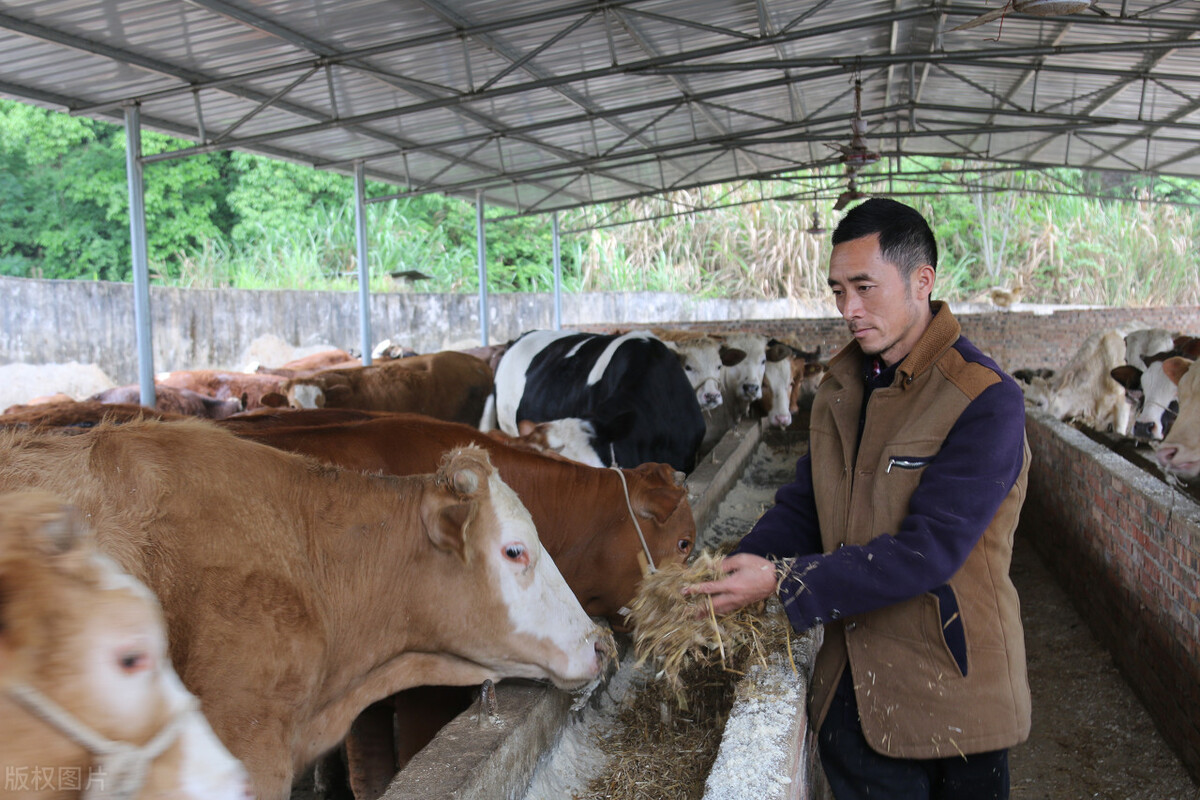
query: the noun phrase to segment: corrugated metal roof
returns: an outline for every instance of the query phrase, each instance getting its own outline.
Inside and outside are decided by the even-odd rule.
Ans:
[[[120,117],[123,104],[139,103],[143,125],[194,141],[196,150],[236,148],[347,172],[361,159],[369,176],[410,192],[485,193],[488,201],[532,213],[840,163],[834,144],[850,143],[855,77],[861,80],[867,147],[885,158],[861,171],[860,179],[887,174],[897,154],[932,154],[1032,166],[1067,166],[1200,177],[1200,3],[1165,0],[1098,0],[1077,15],[1040,17],[1032,13],[1039,0],[1013,0],[1003,18],[964,31],[951,29],[1004,4],[929,0],[412,0],[3,0],[0,4],[0,94],[102,118]],[[836,196],[837,184],[815,190]]]

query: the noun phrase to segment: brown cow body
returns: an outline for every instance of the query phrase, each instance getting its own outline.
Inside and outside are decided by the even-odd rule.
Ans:
[[[190,390],[155,384],[156,401],[154,406],[157,410],[194,417],[210,419],[221,419],[243,410],[241,400],[227,399],[221,400]],[[106,390],[90,397],[88,400],[103,403],[126,404],[139,404],[141,400],[140,385],[132,384]]]
[[[308,408],[321,407],[416,413],[451,421],[477,425],[482,414],[484,404],[493,387],[493,373],[486,363],[470,355],[452,350],[361,367],[323,370],[310,376],[290,379],[280,389],[290,406]]]
[[[371,703],[410,686],[434,682],[469,685],[510,676],[552,679],[565,687],[585,683],[599,675],[596,634],[549,558],[545,557],[527,513],[477,448],[455,453],[436,474],[401,478],[358,474],[238,438],[206,422],[190,420],[103,426],[72,436],[18,432],[0,433],[0,489],[44,487],[64,495],[89,516],[102,549],[159,595],[168,623],[171,658],[185,685],[196,694],[221,741],[248,767],[260,799],[284,800],[295,774],[344,737],[356,715]]]
[[[277,392],[286,379],[282,376],[217,370],[184,370],[157,374],[155,378],[156,387],[163,386],[191,391],[220,400],[238,400],[243,405],[239,410],[264,407],[263,397]]]

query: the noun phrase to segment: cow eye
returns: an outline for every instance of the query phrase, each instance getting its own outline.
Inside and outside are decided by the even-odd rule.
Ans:
[[[529,557],[527,549],[525,545],[519,542],[515,542],[504,545],[503,549],[504,555],[509,560],[519,564],[525,565],[529,565]]]
[[[692,542],[687,539],[679,539],[677,543],[677,548],[679,552],[686,555],[692,548]]]
[[[118,664],[122,672],[126,674],[134,674],[150,669],[152,661],[148,653],[140,651],[122,653],[118,658]]]

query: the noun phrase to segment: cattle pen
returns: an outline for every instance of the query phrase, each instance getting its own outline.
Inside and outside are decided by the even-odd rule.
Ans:
[[[1014,551],[1013,576],[1022,598],[1034,704],[1034,726],[1030,740],[1012,751],[1013,797],[1059,799],[1098,797],[1190,800],[1200,795],[1189,770],[1195,775],[1196,686],[1194,626],[1196,542],[1200,541],[1200,506],[1174,488],[1150,476],[1070,426],[1036,412],[1028,415],[1027,430],[1035,461],[1030,491]],[[383,796],[388,800],[494,799],[537,800],[595,796],[564,775],[570,793],[552,794],[529,786],[542,769],[577,769],[572,758],[555,760],[568,731],[597,712],[595,705],[573,713],[569,696],[542,686],[516,681],[499,684],[495,714],[482,713],[478,702],[453,721],[395,777]],[[748,422],[731,431],[688,478],[701,546],[739,535],[752,524],[807,443],[803,414],[790,431],[781,432]],[[761,750],[784,743],[790,757],[782,763],[772,793],[752,795],[771,800],[821,799],[829,796],[813,754],[803,707],[793,692],[781,706],[789,709],[787,724],[751,746]],[[703,800],[726,800],[746,796],[747,772],[742,770],[728,778],[712,773]],[[801,669],[793,687],[803,696],[805,659],[811,640],[794,647]],[[301,784],[293,800],[314,798],[311,786]]]

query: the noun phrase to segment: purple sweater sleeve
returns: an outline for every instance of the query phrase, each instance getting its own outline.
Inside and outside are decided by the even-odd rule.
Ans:
[[[1017,479],[1024,463],[1024,401],[1020,388],[1009,378],[990,386],[968,405],[927,467],[910,501],[909,513],[896,532],[881,534],[865,545],[844,546],[829,554],[822,553],[811,479],[811,465],[806,455],[797,465],[797,481],[778,490],[775,506],[767,511],[735,551],[782,558],[798,556],[779,593],[793,626],[800,632],[832,619],[874,610],[927,592],[945,583],[963,565]]]

